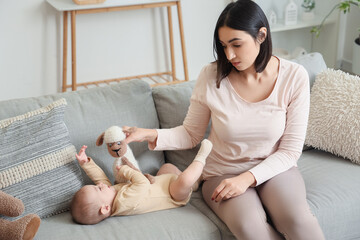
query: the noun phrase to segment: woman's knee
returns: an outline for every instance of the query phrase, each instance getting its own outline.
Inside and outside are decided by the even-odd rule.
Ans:
[[[324,238],[322,231],[315,216],[311,213],[310,209],[301,209],[298,211],[288,211],[278,212],[277,215],[272,217],[272,220],[277,230],[287,239],[310,239],[319,240]]]

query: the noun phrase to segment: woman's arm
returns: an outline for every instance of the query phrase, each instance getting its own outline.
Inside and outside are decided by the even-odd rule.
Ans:
[[[309,80],[307,72],[303,67],[298,67],[297,72],[298,78],[294,80],[294,83],[290,101],[287,108],[285,130],[280,140],[278,149],[259,164],[253,168],[249,170],[255,177],[258,185],[264,182],[280,173],[286,171],[292,167],[297,165],[297,161],[301,155],[306,134],[310,103],[310,97]]]
[[[206,95],[208,78],[207,67],[204,67],[200,74],[192,94],[188,111],[182,125],[173,128],[165,129],[148,129],[124,126],[123,129],[127,137],[125,142],[129,143],[134,141],[137,142],[148,141],[149,150],[166,150],[187,149],[195,147],[202,139],[204,135],[210,119],[210,110],[205,102],[204,97]]]

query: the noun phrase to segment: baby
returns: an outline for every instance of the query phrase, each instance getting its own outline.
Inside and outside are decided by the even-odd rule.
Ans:
[[[212,148],[212,143],[206,139],[201,142],[200,149],[192,163],[182,172],[174,165],[167,163],[162,166],[155,177],[155,181],[152,185],[147,178],[140,172],[126,165],[118,166],[118,175],[129,180],[129,183],[121,183],[112,185],[102,169],[96,165],[94,161],[85,154],[86,146],[83,146],[76,157],[81,167],[96,185],[87,185],[81,188],[75,195],[72,201],[71,208],[71,213],[75,221],[82,224],[95,224],[110,216],[131,215],[179,207],[187,204],[191,196],[193,184],[196,184],[202,173],[207,158]]]

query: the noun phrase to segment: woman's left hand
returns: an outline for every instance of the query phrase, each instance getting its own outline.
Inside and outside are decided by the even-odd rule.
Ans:
[[[214,191],[211,197],[211,200],[215,200],[215,202],[219,202],[221,200],[226,200],[240,195],[244,193],[250,186],[254,186],[256,185],[256,181],[252,173],[247,171],[235,177],[225,179],[221,181],[221,182]]]

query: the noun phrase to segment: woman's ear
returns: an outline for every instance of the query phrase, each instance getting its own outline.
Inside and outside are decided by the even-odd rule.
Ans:
[[[267,36],[267,29],[265,27],[261,27],[258,32],[257,38],[257,42],[260,44],[264,42]]]
[[[103,205],[100,209],[100,213],[101,215],[105,215],[109,214],[109,213],[111,209],[110,205]]]
[[[96,143],[97,146],[101,146],[103,143],[104,136],[105,132],[104,132],[97,138]]]

